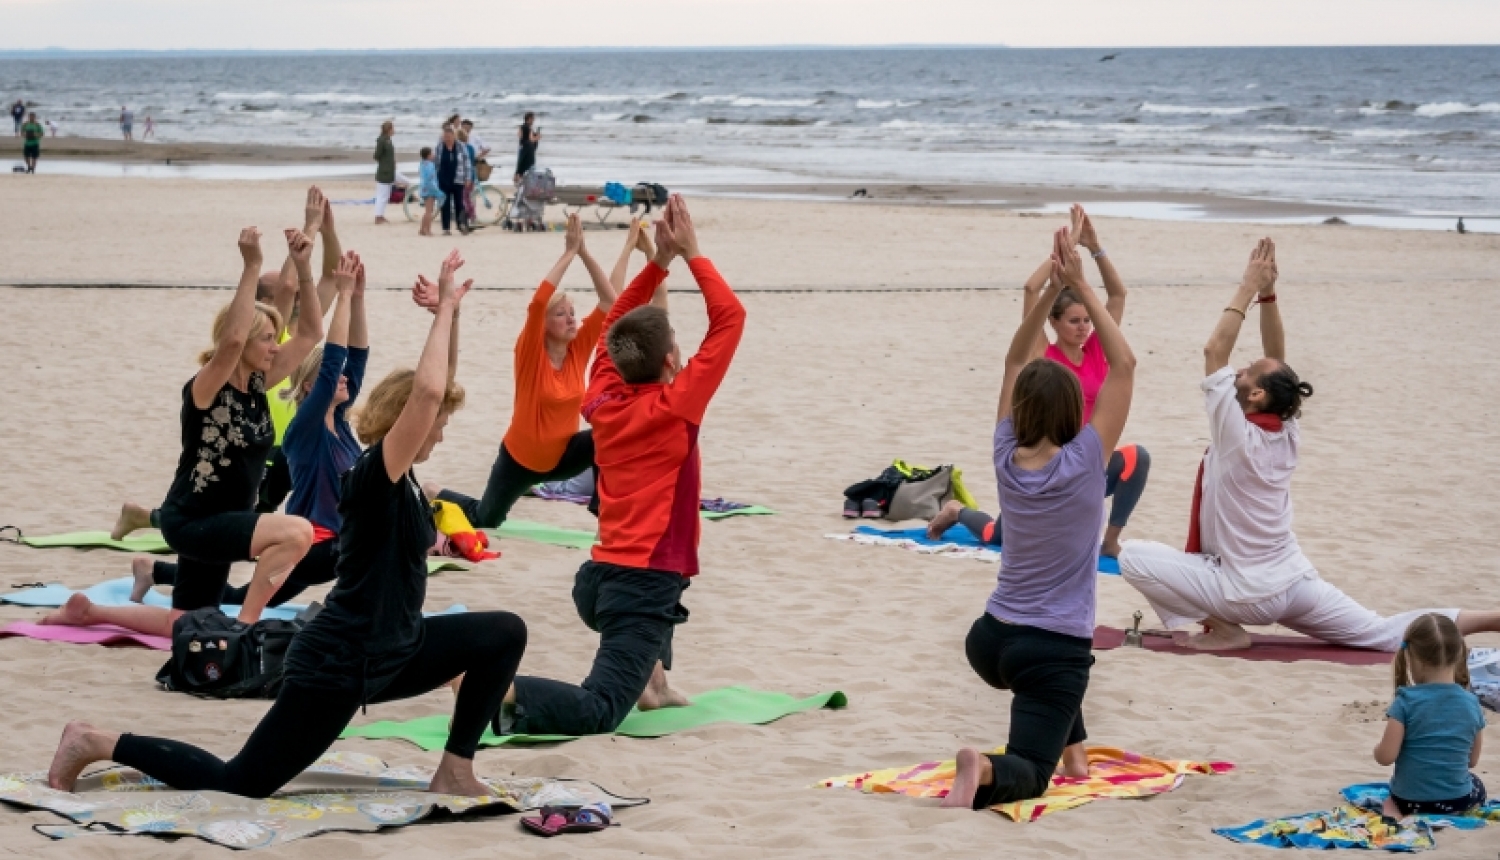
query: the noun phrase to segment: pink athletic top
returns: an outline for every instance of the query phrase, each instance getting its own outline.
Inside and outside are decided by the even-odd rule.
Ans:
[[[1098,339],[1097,332],[1092,332],[1082,347],[1083,358],[1081,364],[1075,365],[1059,347],[1054,344],[1049,344],[1044,354],[1048,358],[1070,369],[1078,376],[1081,383],[1084,407],[1083,412],[1083,420],[1086,425],[1090,421],[1098,394],[1109,373],[1109,365]]]

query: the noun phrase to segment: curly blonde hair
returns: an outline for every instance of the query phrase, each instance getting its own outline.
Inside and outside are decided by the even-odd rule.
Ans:
[[[368,447],[384,438],[400,416],[412,393],[416,371],[412,369],[398,369],[387,375],[365,398],[363,407],[357,410],[353,421],[359,441]],[[453,413],[464,405],[466,395],[463,387],[450,379],[443,398],[440,413]]]
[[[246,342],[249,343],[264,334],[268,327],[279,337],[284,325],[281,315],[274,307],[257,301],[255,307],[257,312],[247,335]],[[223,336],[228,324],[229,313],[231,305],[226,304],[216,315],[212,328],[212,339],[215,345],[201,352],[198,359],[200,365],[205,365],[212,360],[216,352],[218,343]]]

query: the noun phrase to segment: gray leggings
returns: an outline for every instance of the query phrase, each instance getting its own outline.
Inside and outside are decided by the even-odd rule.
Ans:
[[[1116,450],[1111,456],[1107,469],[1106,497],[1114,497],[1108,522],[1111,527],[1124,528],[1141,497],[1149,474],[1151,459],[1146,449],[1138,445],[1129,445]],[[964,508],[959,514],[959,522],[983,542],[997,546],[1001,545],[1001,532],[998,519],[976,509]]]

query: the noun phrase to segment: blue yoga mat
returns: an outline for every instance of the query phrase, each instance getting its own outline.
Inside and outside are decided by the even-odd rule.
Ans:
[[[1001,547],[985,543],[961,524],[955,524],[946,531],[940,540],[934,540],[927,537],[926,528],[898,529],[882,529],[864,525],[856,526],[855,533],[901,540],[909,540],[924,546],[935,546],[955,545],[968,548],[1002,551]],[[1100,555],[1098,561],[1098,573],[1110,575],[1119,575],[1119,567],[1117,559]]]
[[[0,602],[32,607],[61,607],[76,591],[57,583],[44,586],[34,587],[0,596]],[[93,604],[107,606],[133,606],[129,599],[133,583],[133,577],[123,577],[97,584],[83,591]],[[290,620],[307,607],[303,604],[288,604],[277,607],[266,607],[261,618],[284,620]],[[153,589],[145,595],[144,605],[171,608],[171,598]],[[462,604],[457,604],[442,612],[429,614],[449,614],[468,611]],[[227,615],[238,615],[240,606],[226,605],[220,608]]]

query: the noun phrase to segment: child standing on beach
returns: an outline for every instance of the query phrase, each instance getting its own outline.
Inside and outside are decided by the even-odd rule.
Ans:
[[[1376,763],[1395,766],[1383,812],[1392,819],[1414,814],[1461,814],[1487,802],[1485,786],[1470,770],[1479,762],[1485,720],[1477,698],[1468,690],[1467,647],[1455,622],[1446,616],[1434,613],[1417,617],[1407,629],[1394,662],[1395,699],[1388,710],[1385,733],[1373,752]]]
[[[419,171],[420,194],[424,204],[424,212],[419,231],[420,236],[433,236],[431,229],[435,204],[443,199],[443,194],[438,185],[436,164],[433,159],[433,151],[431,147],[423,147],[419,152],[421,160]]]

